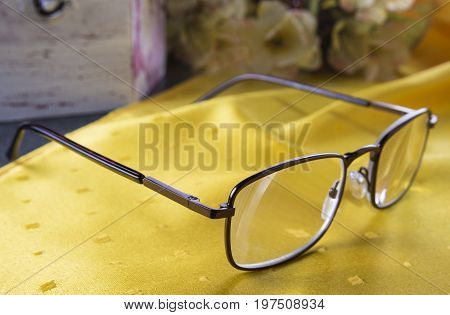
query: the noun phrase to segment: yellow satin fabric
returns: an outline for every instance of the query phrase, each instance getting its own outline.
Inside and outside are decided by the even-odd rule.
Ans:
[[[417,179],[410,192],[396,207],[382,211],[373,209],[365,200],[356,201],[347,193],[331,228],[312,254],[281,267],[251,273],[236,271],[226,262],[223,243],[223,221],[208,220],[142,187],[132,183],[54,144],[48,145],[1,169],[0,224],[3,235],[0,250],[2,261],[0,272],[1,290],[13,293],[93,293],[97,294],[156,293],[304,293],[441,293],[450,289],[448,224],[449,214],[449,161],[448,142],[450,114],[449,110],[450,64],[446,64],[402,80],[381,85],[359,93],[364,96],[407,105],[417,108],[426,105],[439,115],[439,124],[432,131],[425,159]],[[379,133],[394,117],[389,114],[336,102],[327,106],[312,98],[281,115],[282,119],[300,124],[311,122],[311,128],[305,144],[306,152],[345,152],[375,141]],[[98,122],[72,133],[71,138],[114,159],[138,169],[138,124],[145,122],[179,122],[177,118],[165,112],[134,116],[133,111],[122,110]],[[198,105],[187,105],[172,110],[177,116],[197,126],[203,121],[218,122],[264,120],[298,96],[298,92],[277,89],[261,92],[244,93],[237,96],[226,96]],[[220,165],[217,171],[202,171],[154,170],[152,175],[200,198],[211,206],[225,201],[233,185],[251,173],[238,168],[229,173]]]
[[[439,123],[432,131],[422,167],[411,190],[398,205],[383,211],[373,209],[366,200],[354,200],[347,190],[335,221],[326,235],[309,255],[282,266],[255,272],[244,272],[232,269],[225,257],[222,220],[208,220],[143,187],[126,180],[55,144],[49,144],[0,169],[0,229],[2,233],[0,244],[0,291],[12,294],[322,294],[432,293],[441,294],[450,292],[449,252],[450,244],[448,224],[450,217],[450,152],[448,148],[448,137],[450,133],[450,62],[396,81],[362,89],[369,84],[353,79],[340,79],[329,83],[327,87],[370,98],[402,104],[413,108],[430,107],[439,117]],[[170,160],[169,169],[143,170],[139,164],[139,124],[146,123],[177,125],[181,118],[197,128],[205,121],[215,124],[266,120],[305,94],[285,89],[272,89],[257,91],[266,85],[245,85],[224,96],[196,105],[185,105],[224,78],[220,76],[196,78],[156,97],[153,101],[140,102],[114,112],[102,119],[70,134],[70,138],[109,157],[173,185],[179,189],[200,197],[203,202],[213,206],[225,201],[233,185],[253,172],[235,165],[232,172],[226,170],[224,156],[215,171],[176,170],[172,157],[162,157]],[[308,96],[275,118],[289,129],[311,123],[304,147],[305,153],[337,152],[343,153],[374,142],[382,130],[396,119],[394,115],[312,96]],[[221,152],[227,151],[226,144],[219,140],[215,147]],[[273,142],[272,150],[282,150],[286,144]],[[366,157],[354,164],[351,169],[368,163]],[[238,142],[233,144],[234,152],[241,150]],[[194,139],[184,139],[195,145]],[[240,159],[237,153],[232,160]]]

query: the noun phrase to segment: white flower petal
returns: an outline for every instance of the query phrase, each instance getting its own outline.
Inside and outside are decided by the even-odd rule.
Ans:
[[[385,5],[387,10],[391,12],[401,11],[405,11],[409,9],[413,6],[414,2],[414,0],[384,0],[386,1]]]

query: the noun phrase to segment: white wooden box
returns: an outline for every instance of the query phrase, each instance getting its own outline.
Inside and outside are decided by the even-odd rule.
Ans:
[[[5,0],[3,5],[0,1],[0,121],[22,120],[31,118],[100,112],[120,106],[142,96],[142,92],[146,92],[164,75],[165,63],[165,52],[164,15],[162,11],[162,0],[71,0],[58,17],[49,18],[41,16],[36,10],[34,0]],[[136,29],[132,25],[144,25],[146,29]],[[138,56],[139,62],[133,59],[134,55]]]

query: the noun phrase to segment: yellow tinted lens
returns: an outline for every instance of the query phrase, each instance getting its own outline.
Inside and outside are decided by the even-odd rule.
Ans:
[[[330,224],[338,205],[343,185],[344,168],[343,161],[338,157],[320,159],[290,167],[262,178],[248,185],[239,192],[235,200],[234,205],[236,212],[231,222],[230,234],[231,248],[234,261],[242,267],[255,268],[279,263],[306,249],[319,238]]]
[[[420,162],[426,141],[428,130],[428,114],[422,114],[411,121],[396,132],[384,145],[381,152],[376,176],[375,193],[375,200],[378,206],[387,206],[397,200],[408,188],[413,179]]]

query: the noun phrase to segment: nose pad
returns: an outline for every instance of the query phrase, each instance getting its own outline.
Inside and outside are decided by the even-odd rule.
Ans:
[[[363,199],[368,193],[368,183],[367,178],[365,174],[366,173],[366,169],[361,167],[359,171],[352,171],[349,173],[350,185],[350,191],[354,198],[359,199]]]
[[[321,218],[325,221],[331,218],[333,212],[337,206],[338,202],[338,196],[341,188],[340,181],[336,179],[331,187],[322,205]]]

